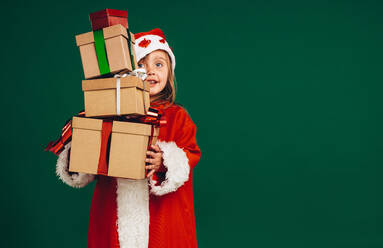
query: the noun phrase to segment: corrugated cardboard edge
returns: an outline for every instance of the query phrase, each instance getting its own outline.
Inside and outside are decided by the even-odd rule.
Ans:
[[[135,43],[135,37],[133,33],[129,31],[131,39],[131,41],[134,45]],[[133,47],[133,49],[134,49],[134,48]]]
[[[83,129],[100,131],[102,128],[102,126],[103,120],[99,119],[88,118],[78,117],[73,117],[72,120],[72,127],[74,128]]]
[[[76,41],[76,45],[79,46],[77,47],[82,46],[90,43],[94,43],[94,39],[93,32],[88,32],[86,33],[80,34],[75,36]]]
[[[119,24],[108,27],[104,28],[103,29],[104,39],[107,39],[122,35],[123,36],[128,40],[128,36],[126,28],[120,24]],[[81,34],[75,36],[77,46],[80,46],[95,42],[94,41],[93,32],[89,32]],[[134,34],[132,37],[134,38]]]
[[[128,39],[128,36],[126,28],[120,24],[117,24],[112,26],[104,28],[103,27],[104,38],[107,39],[122,35],[123,36],[127,39]]]
[[[151,131],[152,125],[148,124],[129,122],[113,121],[113,125],[112,132],[117,133],[123,133],[137,135],[144,135],[149,136],[151,135]],[[154,130],[153,137],[157,137],[159,133],[159,128],[155,127]]]
[[[115,89],[117,80],[116,78],[105,78],[101,79],[98,79],[82,80],[82,90],[85,91],[96,90],[111,89]],[[127,76],[120,79],[120,88],[136,87],[143,90],[148,91],[149,91],[149,83],[147,82],[142,81],[142,80],[135,76]]]

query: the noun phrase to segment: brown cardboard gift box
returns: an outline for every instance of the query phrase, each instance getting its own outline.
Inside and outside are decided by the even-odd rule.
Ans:
[[[108,27],[102,29],[105,44],[105,48],[101,49],[101,53],[106,54],[107,60],[107,65],[109,68],[109,73],[114,74],[123,71],[132,71],[133,67],[138,69],[134,47],[135,39],[132,33],[128,34],[126,28],[119,24]],[[100,55],[96,51],[94,32],[90,32],[82,34],[76,36],[76,43],[80,50],[81,57],[84,73],[86,79],[93,78],[106,74],[106,72],[100,72],[98,57]],[[129,47],[128,37],[130,36],[131,46]],[[130,51],[132,53],[133,61],[131,61]]]
[[[103,124],[103,120],[90,118],[73,117],[72,124],[73,129],[69,171],[74,172],[80,172],[92,174],[96,174],[133,179],[144,179],[146,175],[145,166],[146,153],[149,143],[154,144],[157,140],[159,130],[151,125],[138,123],[129,122],[113,121],[110,135],[104,136]],[[104,158],[106,162],[105,169],[101,162]],[[109,148],[105,149],[100,149],[104,146]],[[109,163],[107,160],[109,157]]]
[[[155,144],[157,140],[159,129],[147,124],[114,121],[113,123],[112,134],[109,163],[108,175],[116,177],[124,177],[136,179],[142,179],[146,177],[144,168],[145,164],[146,154],[151,134],[153,138],[150,143]]]
[[[148,111],[150,104],[149,87],[148,82],[143,81],[137,77],[133,76],[125,76],[127,77],[115,78],[110,78],[87,80],[82,80],[82,87],[84,94],[85,115],[88,117],[110,116],[123,115],[144,115]]]

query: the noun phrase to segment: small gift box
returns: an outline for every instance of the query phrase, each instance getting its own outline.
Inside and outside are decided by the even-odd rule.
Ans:
[[[86,80],[82,80],[82,87],[84,94],[85,116],[88,117],[104,117],[109,116],[132,115],[145,115],[150,107],[149,87],[148,82],[143,81],[137,77],[133,76],[127,76],[123,77]]]
[[[136,179],[144,179],[146,175],[145,165],[146,153],[151,145],[156,143],[159,129],[153,125],[147,124],[106,120],[88,118],[74,117],[72,121],[73,132],[70,159],[69,171],[74,172],[79,172],[109,176]]]
[[[128,21],[127,19],[128,15],[127,11],[111,9],[105,9],[100,11],[99,11],[89,14],[89,16],[91,23],[92,29],[93,31],[118,24],[120,24],[126,28],[127,30],[128,28]]]
[[[79,48],[85,77],[87,79],[98,77],[109,74],[114,74],[125,71],[132,71],[137,68],[136,57],[134,47],[135,40],[133,34],[127,32],[126,28],[119,24],[91,32],[81,34],[76,36],[76,43]]]

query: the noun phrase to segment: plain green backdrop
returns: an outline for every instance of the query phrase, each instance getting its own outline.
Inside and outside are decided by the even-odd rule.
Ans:
[[[1,247],[86,247],[88,218],[94,184],[80,190],[70,188],[59,181],[55,175],[56,156],[42,150],[49,141],[57,138],[64,122],[83,108],[83,94],[81,90],[83,75],[79,51],[75,44],[74,35],[90,31],[89,13],[106,8],[128,9],[130,30],[135,33],[161,27],[176,54],[178,90],[177,100],[187,108],[198,128],[198,140],[203,156],[194,171],[194,190],[198,243],[200,247],[320,248],[346,247],[383,247],[383,183],[382,179],[383,145],[382,119],[383,61],[383,3],[379,1],[285,1],[281,0],[259,1],[49,1],[3,1],[0,19],[2,24],[1,33],[1,154],[2,160],[1,191]]]

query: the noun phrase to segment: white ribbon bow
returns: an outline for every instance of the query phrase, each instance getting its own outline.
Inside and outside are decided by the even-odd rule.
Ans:
[[[145,80],[147,77],[146,70],[143,68],[139,68],[131,72],[129,72],[129,75],[135,76],[139,78],[143,81],[145,81]]]

